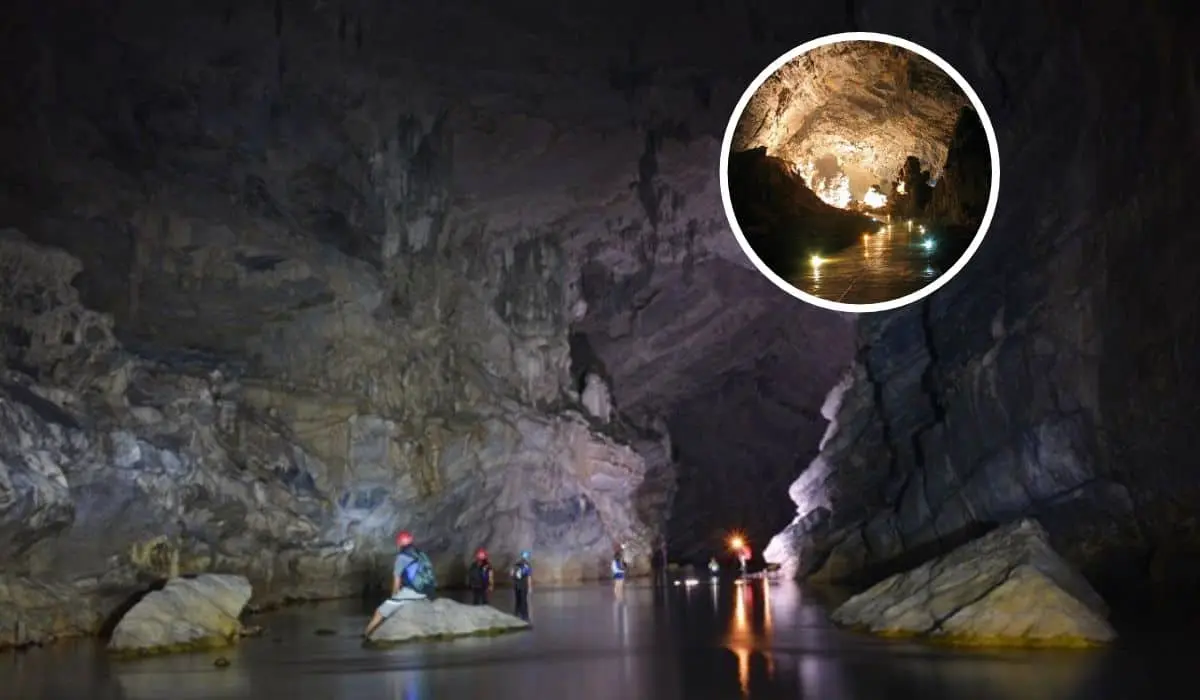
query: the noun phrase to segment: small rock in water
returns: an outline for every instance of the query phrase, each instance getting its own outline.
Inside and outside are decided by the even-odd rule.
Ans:
[[[373,645],[385,645],[412,641],[498,634],[530,629],[530,623],[489,606],[470,606],[447,599],[439,599],[434,601],[423,600],[406,603],[383,622],[366,641]]]
[[[125,614],[114,631],[108,647],[114,652],[144,654],[196,650],[230,645],[236,641],[241,626],[238,619],[253,591],[246,577],[220,574],[203,574],[198,576],[171,579],[162,590],[150,592]]]
[[[315,631],[315,634],[319,636],[334,636],[337,634],[335,630],[324,628],[320,628]]]
[[[214,666],[220,668],[224,668],[229,666],[230,662],[227,658],[223,657],[218,657],[214,662]]]

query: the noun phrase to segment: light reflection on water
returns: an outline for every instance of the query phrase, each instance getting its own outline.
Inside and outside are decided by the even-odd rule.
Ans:
[[[357,637],[369,611],[361,605],[335,604],[294,608],[260,618],[267,634],[229,651],[115,663],[86,643],[0,656],[0,684],[5,698],[91,698],[121,700],[215,700],[285,696],[293,700],[382,698],[410,700],[465,697],[524,700],[637,698],[705,700],[735,698],[880,698],[1014,700],[1089,698],[1174,697],[1150,690],[1190,682],[1193,653],[1142,655],[1127,651],[1055,653],[954,652],[908,643],[885,642],[830,629],[824,609],[796,586],[755,581],[743,586],[704,582],[697,586],[660,589],[629,582],[622,605],[607,586],[537,591],[533,603],[534,630],[523,634],[403,647],[385,651],[363,649]],[[214,668],[217,655],[230,659],[229,668]],[[336,629],[336,636],[315,635],[318,628]],[[511,601],[498,595],[497,607],[506,608]]]
[[[801,271],[788,281],[805,292],[825,299],[847,303],[874,303],[892,300],[919,290],[941,276],[955,260],[948,258],[935,234],[903,222],[883,226],[879,231],[864,233],[854,246],[833,254],[823,254],[818,265],[812,256],[797,268]]]

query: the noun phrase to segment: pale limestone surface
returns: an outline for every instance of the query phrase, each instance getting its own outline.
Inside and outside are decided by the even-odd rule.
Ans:
[[[834,622],[884,635],[921,636],[972,645],[1080,646],[1109,643],[1117,637],[1107,618],[1107,606],[1088,583],[1050,547],[1045,530],[1034,520],[1025,519],[996,530],[979,539],[905,573],[893,576],[847,601],[832,614]]]
[[[251,598],[252,590],[249,580],[242,576],[215,574],[203,574],[195,577],[170,579],[162,589],[149,592],[127,612],[114,629],[109,645],[110,651],[149,653],[183,651],[229,645],[235,642],[242,628],[239,618]]]
[[[530,623],[486,605],[475,606],[462,604],[452,600],[442,598],[431,601],[415,601],[407,602],[381,624],[366,641],[370,643],[383,645],[428,639],[440,639],[517,631],[530,628]]]

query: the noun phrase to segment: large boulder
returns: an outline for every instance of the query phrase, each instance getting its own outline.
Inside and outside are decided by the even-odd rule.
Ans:
[[[242,629],[239,617],[252,596],[252,588],[246,577],[220,574],[204,574],[194,577],[172,579],[160,590],[149,592],[120,621],[113,632],[109,647],[113,652],[138,654],[155,654],[222,647],[234,644]]]
[[[523,630],[531,627],[528,622],[488,606],[470,606],[444,598],[431,601],[416,601],[407,603],[384,621],[367,640],[369,645],[382,646],[422,640],[440,640],[460,637],[492,635]]]
[[[1107,606],[1084,579],[1050,547],[1046,531],[1037,521],[1025,519],[1000,528],[983,537],[905,573],[894,575],[844,603],[832,615],[835,623],[890,636],[919,636],[957,644],[984,646],[1094,646],[1112,641],[1117,635],[1107,620]]]

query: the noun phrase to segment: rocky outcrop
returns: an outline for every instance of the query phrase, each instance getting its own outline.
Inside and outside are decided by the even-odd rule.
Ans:
[[[1186,85],[1186,76],[1171,62],[1188,51],[1186,42],[1157,10],[1140,8],[1129,14],[1155,33],[1160,52],[1145,52],[1129,37],[1128,57],[1099,41],[1101,23],[1118,20],[1105,10],[1066,31],[1066,17],[1046,18],[1045,34],[1018,44],[1007,34],[981,28],[963,36],[995,53],[996,78],[975,83],[996,124],[1005,183],[991,231],[966,271],[921,305],[862,319],[851,383],[837,412],[837,427],[796,497],[798,513],[781,550],[804,570],[839,580],[871,583],[976,537],[981,525],[1035,515],[1046,529],[1055,548],[1110,600],[1122,593],[1149,599],[1152,555],[1170,542],[1181,587],[1197,548],[1200,501],[1190,458],[1199,376],[1184,358],[1197,355],[1200,323],[1192,305],[1178,301],[1196,297],[1195,276],[1183,271],[1196,254],[1194,238],[1165,233],[1186,217],[1187,177],[1168,168],[1157,169],[1134,184],[1126,176],[1149,162],[1176,163],[1181,134],[1170,113],[1193,114],[1196,107],[1171,90],[1144,96],[1132,76],[1153,72],[1166,84]],[[922,26],[913,6],[856,5],[871,21],[909,28],[917,40],[934,38],[933,22]],[[967,50],[946,49],[951,63],[972,65]],[[1076,80],[1079,75],[1131,76],[1129,80]],[[1051,40],[1060,27],[1076,39]]]
[[[930,218],[941,223],[959,227],[978,227],[982,220],[988,204],[992,179],[991,172],[990,148],[981,119],[973,109],[964,107],[960,113],[949,148],[942,174],[933,190],[929,210]]]
[[[114,629],[108,647],[110,651],[120,654],[157,654],[223,647],[235,643],[242,630],[240,617],[252,595],[251,585],[245,577],[216,574],[205,574],[191,578],[175,578],[168,580],[162,589],[149,592],[124,615]]]
[[[269,481],[284,473],[317,502],[331,515],[295,531],[306,547],[262,547],[299,563],[255,564],[255,595],[312,595],[327,587],[357,589],[395,514],[417,527],[454,522],[453,509],[434,505],[490,498],[435,472],[451,454],[474,454],[484,422],[491,440],[515,442],[507,426],[550,420],[572,434],[581,409],[584,373],[570,363],[568,337],[595,334],[614,370],[601,375],[613,394],[611,419],[583,421],[602,444],[634,441],[652,451],[654,477],[635,488],[640,520],[651,531],[665,524],[675,465],[658,457],[666,437],[645,435],[731,370],[746,382],[759,382],[758,353],[739,351],[737,342],[802,321],[823,329],[830,320],[798,309],[753,271],[728,233],[714,170],[729,109],[749,76],[776,51],[743,34],[751,21],[744,8],[668,8],[673,27],[683,22],[710,40],[746,44],[745,66],[685,46],[676,61],[643,52],[657,37],[629,44],[625,20],[650,10],[592,12],[548,4],[534,12],[498,13],[487,3],[408,9],[373,1],[341,7],[288,0],[261,6],[195,7],[179,13],[139,0],[106,9],[19,1],[11,8],[13,31],[0,51],[15,77],[0,87],[6,110],[0,137],[8,155],[0,168],[0,225],[16,225],[38,244],[70,252],[82,265],[74,281],[86,308],[108,315],[124,349],[161,375],[187,374],[190,388],[218,393],[242,463]],[[455,561],[473,547],[435,528],[424,533],[436,546],[438,564]],[[554,494],[540,510],[559,523],[572,512]],[[775,368],[803,364],[777,343]],[[403,464],[402,477],[377,467],[379,454]],[[491,45],[504,31],[539,39]],[[184,430],[171,444],[208,445]],[[404,505],[377,510],[385,491]],[[258,534],[234,536],[240,550],[259,540]],[[462,32],[416,31],[432,26],[461,27]],[[712,460],[725,464],[741,450],[736,447]],[[630,534],[605,530],[604,539],[630,539]],[[283,453],[259,456],[259,443]]]
[[[432,601],[418,601],[406,603],[384,621],[366,641],[367,645],[382,647],[415,641],[451,639],[460,637],[493,635],[530,629],[530,623],[489,606],[477,606],[467,605],[443,598]]]
[[[922,164],[916,156],[908,156],[892,182],[891,189],[893,193],[889,205],[890,210],[897,216],[907,218],[918,218],[924,216],[933,196],[933,188],[930,183],[932,176],[930,171],[922,168]]]
[[[813,254],[832,254],[856,243],[863,232],[877,228],[878,224],[870,218],[832,206],[819,199],[787,162],[768,154],[765,147],[732,153],[728,164],[729,195],[738,223],[755,254],[774,272],[785,279],[792,279]]]
[[[967,104],[967,99],[951,78],[934,65],[908,50],[878,42],[852,41],[818,47],[784,65],[762,85],[748,103],[736,129],[732,146],[736,152],[764,146],[770,155],[797,164],[813,164],[832,155],[848,174],[853,195],[859,200],[870,185],[890,181],[911,154],[936,177],[940,174],[959,109]]]
[[[20,643],[93,631],[140,586],[180,572],[236,571],[255,583],[255,604],[350,595],[386,576],[391,536],[398,527],[412,528],[448,578],[477,546],[487,546],[501,567],[522,548],[535,548],[546,581],[603,576],[613,541],[629,542],[638,568],[647,567],[650,533],[633,506],[646,466],[635,450],[596,431],[581,414],[565,407],[553,413],[502,400],[423,425],[421,435],[406,434],[403,422],[370,413],[335,397],[294,392],[238,374],[238,368],[201,356],[149,357],[132,354],[111,337],[109,318],[83,308],[68,281],[80,266],[63,252],[36,245],[11,232],[0,243],[0,258],[20,272],[5,276],[7,305],[1,309],[9,367],[0,386],[0,518],[6,567],[2,583],[20,607],[3,612],[4,642]],[[88,334],[100,334],[100,342],[75,342]]]
[[[1092,646],[1111,642],[1117,635],[1106,619],[1108,608],[1088,583],[1050,547],[1045,530],[1034,520],[1022,520],[999,529],[944,556],[932,560],[908,572],[898,574],[849,599],[831,614],[836,623],[890,636],[920,636],[951,643],[980,646]]]

